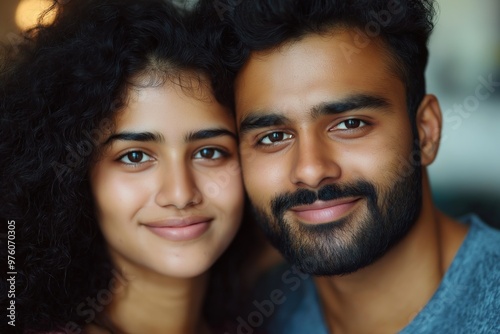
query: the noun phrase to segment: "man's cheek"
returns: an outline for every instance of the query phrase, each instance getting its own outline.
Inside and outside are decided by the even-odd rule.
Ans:
[[[241,164],[241,168],[243,179],[246,189],[249,194],[256,192],[264,193],[266,189],[261,186],[266,183],[266,179],[268,176],[264,171],[264,165],[259,163],[255,160],[244,160],[242,157]]]
[[[243,143],[240,147],[239,152],[240,156],[240,160],[241,160],[243,164],[250,164],[254,162],[257,158],[257,154],[254,148],[253,150],[249,144],[245,144]]]

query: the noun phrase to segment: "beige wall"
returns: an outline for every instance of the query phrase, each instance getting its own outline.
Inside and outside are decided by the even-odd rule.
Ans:
[[[0,3],[0,42],[6,42],[13,37],[11,35],[18,32],[18,29],[14,21],[14,16],[15,10],[19,2],[15,0],[1,0]]]

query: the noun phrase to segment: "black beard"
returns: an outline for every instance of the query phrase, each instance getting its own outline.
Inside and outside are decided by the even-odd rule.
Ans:
[[[376,261],[407,234],[417,219],[422,206],[422,183],[420,166],[416,166],[410,175],[398,177],[389,189],[378,189],[370,182],[361,180],[351,184],[335,184],[325,185],[316,192],[306,189],[299,189],[293,193],[280,194],[271,201],[271,216],[264,211],[253,206],[259,224],[272,243],[290,263],[296,265],[302,271],[309,274],[320,276],[343,275],[354,272]],[[367,214],[363,217],[356,215],[349,215],[336,221],[317,225],[311,225],[296,221],[286,221],[284,216],[287,211],[295,206],[311,204],[318,200],[327,201],[347,197],[359,197],[367,203]],[[381,200],[378,205],[379,196]]]

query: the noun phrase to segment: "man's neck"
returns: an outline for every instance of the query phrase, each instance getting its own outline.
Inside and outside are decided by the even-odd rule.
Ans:
[[[331,332],[337,334],[364,333],[394,333],[400,331],[414,318],[433,296],[467,233],[467,227],[440,213],[434,208],[427,183],[424,181],[424,202],[419,218],[406,237],[380,259],[371,265],[346,276],[322,277],[315,278],[326,322]]]

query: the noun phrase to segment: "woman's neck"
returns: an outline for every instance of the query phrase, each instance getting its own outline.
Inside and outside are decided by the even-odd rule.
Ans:
[[[113,332],[132,334],[139,333],[160,333],[205,334],[210,332],[203,316],[203,304],[209,276],[208,272],[193,278],[171,278],[148,272],[135,271],[131,272],[124,271],[125,280],[117,280],[119,286],[116,288],[110,303],[103,312],[103,322],[107,322],[113,327]]]

